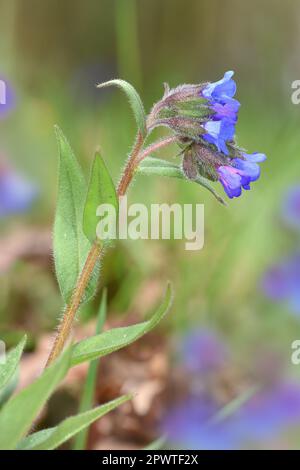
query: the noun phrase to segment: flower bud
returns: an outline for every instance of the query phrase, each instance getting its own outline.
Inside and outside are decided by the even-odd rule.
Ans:
[[[213,146],[193,143],[187,146],[183,153],[182,169],[187,179],[196,180],[198,175],[213,181],[220,181],[226,193],[231,198],[241,196],[242,189],[250,190],[250,183],[256,181],[260,175],[260,168],[258,163],[263,162],[266,158],[265,154],[258,153],[248,154],[235,146],[230,144],[230,156],[226,156],[220,152],[214,150]]]
[[[224,76],[220,81],[213,83],[205,83],[196,85],[186,84],[170,89],[167,85],[165,88],[165,93],[161,101],[154,106],[150,114],[148,121],[148,126],[150,130],[158,126],[166,126],[170,128],[181,138],[187,138],[199,143],[206,143],[213,144],[217,149],[225,155],[229,154],[227,143],[233,140],[235,132],[235,126],[237,119],[238,110],[240,105],[238,101],[233,99],[236,89],[235,83],[232,79],[233,72],[226,72]]]

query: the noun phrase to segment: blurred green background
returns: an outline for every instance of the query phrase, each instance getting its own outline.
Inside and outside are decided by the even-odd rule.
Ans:
[[[156,301],[168,278],[174,282],[176,294],[173,310],[164,325],[165,331],[185,329],[195,324],[206,325],[221,330],[241,356],[251,354],[255,347],[274,345],[290,364],[290,343],[297,335],[299,324],[283,305],[274,305],[264,298],[259,286],[261,277],[270,265],[292,250],[296,240],[282,228],[279,218],[282,196],[289,185],[299,182],[299,156],[300,150],[299,107],[291,103],[291,82],[300,78],[299,44],[300,36],[300,3],[290,0],[253,0],[249,2],[237,0],[51,0],[0,0],[0,75],[9,79],[16,92],[16,107],[0,124],[0,151],[18,170],[39,187],[39,197],[29,213],[0,220],[2,237],[6,239],[12,234],[29,227],[39,230],[51,230],[55,207],[57,176],[57,151],[53,127],[55,123],[62,127],[87,173],[95,149],[99,144],[116,182],[135,134],[135,125],[125,98],[116,90],[95,90],[95,83],[118,77],[126,79],[137,88],[148,110],[163,94],[163,81],[172,85],[220,80],[226,70],[234,70],[238,88],[237,97],[242,104],[237,125],[238,143],[250,152],[263,151],[269,159],[262,165],[262,175],[249,192],[230,202],[227,209],[218,204],[210,194],[198,186],[179,181],[139,176],[130,192],[131,201],[205,203],[205,246],[201,252],[188,252],[181,241],[149,241],[120,243],[107,257],[100,285],[108,285],[110,311],[124,316],[133,306],[144,315],[144,295],[149,297],[149,306]],[[28,330],[34,343],[42,331],[52,330],[62,306],[53,272],[52,260],[46,262],[18,259],[1,275],[0,308],[0,330],[7,338],[14,330]],[[93,315],[98,298],[80,314],[84,320]],[[297,368],[291,366],[291,373],[300,376]],[[172,152],[161,153],[173,159]]]

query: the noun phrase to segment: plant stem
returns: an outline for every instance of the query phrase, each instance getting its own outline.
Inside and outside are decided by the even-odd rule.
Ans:
[[[75,316],[80,306],[81,301],[98,259],[101,254],[102,250],[99,244],[96,241],[92,246],[75,288],[70,302],[65,309],[62,320],[60,324],[49,356],[46,365],[47,368],[61,353],[70,334]],[[125,194],[132,179],[137,165],[139,154],[142,148],[144,141],[143,135],[139,132],[137,136],[136,141],[130,156],[129,157],[118,187],[117,193],[119,197]]]
[[[177,142],[178,140],[177,136],[173,136],[167,137],[160,140],[150,145],[142,152],[140,154],[137,159],[136,163],[137,165],[145,158],[153,153],[154,153],[164,147],[173,143]]]
[[[140,132],[138,133],[135,144],[131,154],[129,157],[121,179],[118,186],[117,193],[119,197],[125,195],[129,185],[132,180],[136,168],[138,164],[138,157],[144,142],[144,138]]]

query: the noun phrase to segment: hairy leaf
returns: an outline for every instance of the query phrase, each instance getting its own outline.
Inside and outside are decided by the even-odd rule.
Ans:
[[[114,409],[121,405],[130,399],[131,395],[126,395],[121,397],[93,409],[65,419],[62,423],[55,427],[37,432],[25,438],[18,444],[17,448],[20,450],[52,450],[56,448],[90,425],[95,421]]]
[[[119,79],[115,79],[100,84],[96,87],[101,88],[112,86],[116,86],[120,88],[125,92],[127,96],[133,111],[136,122],[139,130],[144,137],[146,136],[146,117],[143,104],[141,99],[139,95],[133,86],[127,82],[123,80]]]
[[[139,324],[126,327],[112,329],[90,338],[84,340],[74,345],[72,353],[71,362],[72,366],[107,355],[128,345],[140,338],[154,328],[160,321],[167,312],[171,306],[172,300],[172,289],[170,283],[168,285],[165,297],[162,303],[151,318],[147,321],[143,322]]]
[[[62,295],[66,304],[69,301],[77,280],[86,260],[91,244],[84,234],[82,227],[83,209],[86,192],[86,183],[80,167],[67,140],[60,129],[56,127],[56,132],[58,141],[60,158],[59,169],[58,196],[53,238],[54,254],[56,273]],[[98,265],[92,277],[86,292],[84,300],[87,301],[94,293],[98,279],[99,265]]]
[[[12,350],[7,353],[5,363],[0,365],[0,389],[4,388],[9,382],[13,377],[16,371],[19,364],[24,347],[25,346],[27,337],[25,335],[18,345]]]
[[[154,175],[161,176],[172,177],[180,179],[187,181],[192,181],[187,179],[179,166],[164,160],[153,157],[148,157],[143,160],[138,168],[137,173],[144,175]],[[226,205],[226,203],[222,197],[218,194],[210,184],[207,179],[202,177],[198,175],[193,182],[194,182],[204,187],[211,192],[218,201],[224,205]]]
[[[70,348],[52,365],[48,367],[38,379],[9,400],[2,408],[0,414],[0,450],[7,450],[14,449],[18,442],[30,428],[34,420],[58,384],[64,377],[69,367],[70,359]]]
[[[106,166],[100,154],[96,153],[93,164],[91,174],[86,200],[84,209],[83,222],[83,229],[86,236],[92,244],[96,239],[96,230],[98,222],[97,211],[98,206],[105,204],[109,204],[115,209],[115,213],[118,214],[118,199],[114,185],[114,184]]]

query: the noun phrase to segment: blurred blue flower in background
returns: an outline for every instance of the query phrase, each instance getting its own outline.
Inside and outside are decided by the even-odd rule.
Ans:
[[[237,450],[254,445],[267,446],[266,441],[276,437],[293,425],[300,425],[300,385],[295,383],[282,383],[271,389],[259,392],[232,414],[226,418],[217,418],[220,407],[213,398],[205,396],[190,396],[176,406],[171,409],[165,418],[162,429],[170,443],[181,448],[203,450]]]
[[[235,436],[231,436],[227,425],[223,423],[218,425],[212,423],[212,418],[216,415],[218,408],[212,400],[202,397],[196,397],[190,396],[176,406],[171,409],[165,418],[162,428],[163,433],[167,436],[167,441],[179,448],[200,450],[225,450],[234,448]]]
[[[284,199],[283,205],[282,216],[285,223],[292,228],[300,230],[300,185],[297,185],[290,188],[287,193]]]
[[[10,168],[5,165],[0,165],[0,217],[2,218],[12,214],[24,212],[30,208],[37,194],[37,188],[33,185],[25,180],[18,174]]]
[[[231,411],[224,413],[224,405],[232,402],[230,398],[224,403],[224,396],[220,401],[220,396],[211,386],[219,381],[211,381],[211,377],[208,372],[220,377],[229,369],[236,366],[229,354],[227,347],[215,332],[208,330],[195,330],[184,337],[182,343],[179,347],[180,358],[187,371],[192,373],[185,396],[171,406],[165,416],[161,428],[169,443],[177,448],[207,450],[217,450],[242,449],[254,446],[267,447],[269,441],[279,436],[291,426],[300,425],[300,384],[288,381],[281,377],[275,377],[266,385],[260,384],[256,391],[249,393],[245,389],[245,398],[238,404],[231,407]],[[202,383],[201,387],[195,388],[194,384],[200,379]]]
[[[296,383],[283,381],[282,383],[275,384],[272,388],[261,391],[251,398],[238,412],[236,416],[236,425],[237,430],[244,441],[255,441],[259,442],[262,439],[269,439],[275,436],[289,426],[300,424],[300,384]]]
[[[275,301],[279,302],[287,302],[291,311],[296,314],[300,314],[300,252],[295,253],[269,269],[264,276],[262,282],[262,287],[266,296]]]
[[[209,372],[219,368],[223,365],[228,356],[228,351],[225,345],[214,331],[202,329],[204,330],[196,330],[191,332],[184,337],[180,349],[180,353],[181,359],[185,367],[188,371],[196,373]]]

